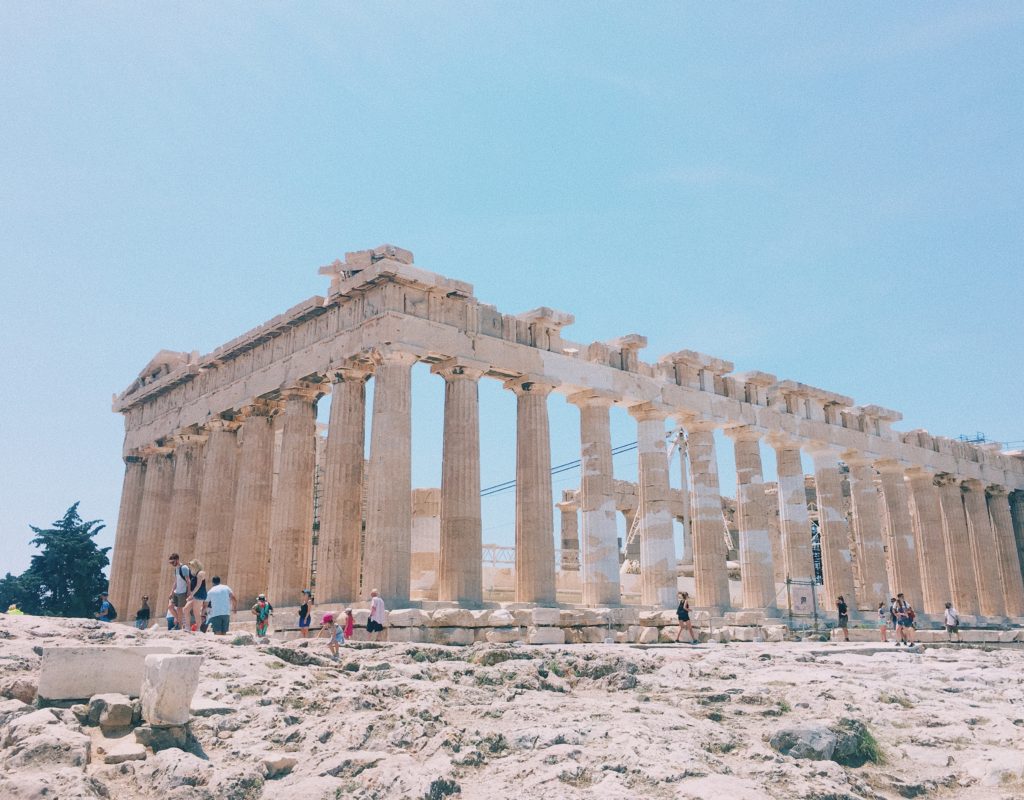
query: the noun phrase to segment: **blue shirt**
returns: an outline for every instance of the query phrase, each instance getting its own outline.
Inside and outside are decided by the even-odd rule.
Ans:
[[[99,615],[98,619],[101,621],[110,621],[109,615],[111,607],[110,602],[105,600],[101,602],[99,609]]]

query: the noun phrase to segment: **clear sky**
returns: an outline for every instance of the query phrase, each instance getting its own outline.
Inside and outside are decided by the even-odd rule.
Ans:
[[[513,314],[544,304],[577,315],[566,337],[586,343],[636,332],[650,337],[645,360],[685,347],[903,411],[902,430],[923,426],[942,436],[983,431],[991,440],[1024,440],[1024,276],[1024,8],[1018,3],[820,4],[540,3],[33,3],[0,1],[0,489],[0,574],[28,566],[28,524],[46,525],[79,499],[83,516],[108,522],[100,543],[112,543],[120,492],[122,423],[109,404],[160,348],[207,351],[327,287],[315,269],[346,252],[390,242],[414,251],[418,266],[474,283],[478,298]],[[514,478],[514,400],[491,381],[482,386],[484,486]],[[417,369],[414,402],[414,483],[439,486],[441,382]],[[577,413],[556,395],[551,402],[554,464],[578,457]],[[509,495],[485,502],[485,540],[510,541]],[[613,444],[636,438],[626,414],[615,412]],[[636,456],[616,459],[616,478],[628,478]],[[728,489],[731,459],[722,447],[721,469]]]

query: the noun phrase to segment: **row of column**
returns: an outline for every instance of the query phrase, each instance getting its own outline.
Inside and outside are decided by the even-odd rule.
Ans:
[[[160,604],[171,586],[165,557],[172,551],[201,560],[208,575],[221,574],[245,604],[261,590],[283,605],[309,584],[312,553],[316,404],[324,389],[316,380],[283,391],[279,400],[259,400],[230,419],[219,419],[127,459],[111,581],[115,603],[130,609],[144,593]],[[818,499],[825,594],[855,597],[861,608],[872,608],[896,589],[936,614],[950,598],[967,614],[1022,616],[1024,603],[1013,518],[1007,496],[970,481],[964,485],[892,462],[873,463],[846,453],[853,512],[851,525],[844,512],[839,455],[823,445],[809,445]],[[323,469],[316,592],[323,601],[350,600],[375,587],[392,606],[409,599],[411,546],[411,368],[417,356],[390,350],[376,353],[372,364],[352,364],[329,373],[333,395]],[[687,430],[692,504],[689,526],[698,606],[721,609],[731,606],[713,424],[653,402],[629,407],[637,425],[642,603],[661,607],[674,604],[677,580],[664,431],[669,416]],[[740,568],[745,609],[774,606],[778,582],[814,578],[800,442],[769,436],[777,460],[780,536],[771,538],[758,431],[742,426],[728,429],[736,454]],[[438,599],[473,604],[482,602],[482,537],[478,384],[488,365],[452,359],[432,367],[445,383]],[[556,601],[548,397],[555,386],[528,375],[505,382],[517,401],[516,500],[516,600],[546,604]],[[611,605],[620,602],[618,535],[615,516],[609,410],[616,398],[595,390],[569,396],[580,412],[581,459],[579,567],[585,605]],[[364,478],[365,388],[371,373],[375,380],[368,474]],[[275,488],[275,430],[281,435]],[[876,469],[881,479],[882,506],[875,485]]]

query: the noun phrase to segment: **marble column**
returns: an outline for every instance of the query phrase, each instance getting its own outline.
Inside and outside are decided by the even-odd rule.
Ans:
[[[814,574],[811,544],[811,534],[804,475],[799,446],[794,442],[775,436],[769,436],[767,440],[776,452],[780,528],[786,575],[789,579],[807,582],[814,580]]]
[[[486,365],[451,359],[432,366],[432,372],[441,376],[445,382],[444,424],[442,452],[441,522],[438,600],[454,601],[467,606],[479,606],[482,602],[482,522],[480,483],[479,380],[486,371]]]
[[[363,574],[362,591],[364,598],[375,588],[390,609],[408,604],[410,591],[411,547],[411,398],[411,368],[418,359],[414,354],[393,350],[384,350],[374,354],[374,397],[371,422],[370,457],[367,479],[366,530],[362,563]]]
[[[737,517],[739,532],[739,559],[744,609],[773,608],[776,604],[776,591],[769,533],[768,502],[765,492],[760,446],[760,434],[748,426],[738,426],[724,431],[733,440],[736,469]]]
[[[824,592],[822,605],[830,613],[835,607],[836,598],[841,594],[850,606],[855,602],[851,546],[851,536],[849,523],[843,508],[842,479],[838,464],[838,455],[829,448],[811,447],[810,453],[813,462],[816,493],[819,516],[819,530],[822,560]]]
[[[281,433],[280,458],[276,488],[271,507],[268,597],[271,603],[281,606],[298,605],[301,590],[309,587],[311,572],[313,524],[313,492],[316,454],[316,403],[323,390],[317,382],[303,382],[280,392],[284,408],[280,418]],[[408,507],[409,497],[407,492],[405,499]]]
[[[679,436],[680,493],[683,499],[682,538],[682,552],[678,562],[684,566],[692,566],[694,562],[692,528],[693,510],[693,499],[690,490],[690,483],[688,473],[688,447],[684,433],[680,430]]]
[[[206,443],[196,531],[194,553],[190,554],[180,551],[184,563],[194,556],[202,563],[209,579],[219,575],[222,581],[230,585],[232,578],[227,572],[229,564],[234,523],[236,480],[238,450],[237,431],[240,425],[236,420],[214,419],[205,425],[210,437]]]
[[[556,504],[560,512],[560,527],[561,543],[560,566],[562,572],[580,572],[579,509],[579,503],[574,500],[564,500]]]
[[[716,452],[713,431],[715,427],[714,423],[681,416],[677,422],[687,430],[687,443],[692,483],[692,514],[691,527],[693,540],[696,605],[716,611],[724,611],[731,607],[726,559],[728,551],[725,539],[724,520],[720,493]]]
[[[889,585],[883,529],[882,499],[875,483],[875,473],[870,460],[847,452],[843,457],[849,468],[848,480],[850,484],[854,538],[856,553],[855,565],[859,576],[859,591],[857,595],[857,607],[864,611],[875,611],[879,602],[887,604],[893,595]]]
[[[580,553],[580,574],[583,604],[593,606],[617,605],[621,602],[620,585],[618,535],[613,487],[613,472],[609,409],[613,402],[611,397],[593,392],[582,392],[569,396],[568,400],[580,409],[581,462],[580,503],[582,514],[582,539]]]
[[[419,488],[412,491],[411,564],[410,590],[413,598],[431,601],[438,600],[441,527],[441,490],[437,488]]]
[[[1004,598],[1006,616],[1017,618],[1024,617],[1024,583],[1018,558],[1009,501],[1008,492],[1005,488],[998,486],[990,486],[988,496],[988,507],[997,544],[997,549],[993,555],[996,561]]]
[[[167,564],[169,553],[160,551],[164,544],[174,473],[174,466],[170,447],[152,447],[145,450],[145,478],[140,512],[128,603],[119,609],[119,614],[131,614],[134,610],[132,606],[140,603],[142,595],[149,595],[151,608],[158,615],[172,588],[172,576]]]
[[[532,602],[542,604],[554,604],[556,595],[554,564],[553,503],[551,476],[550,438],[547,399],[554,386],[540,382],[529,375],[507,381],[505,386],[517,395],[516,535],[516,602]]]
[[[950,585],[948,560],[946,555],[940,495],[934,481],[934,473],[919,467],[907,469],[907,476],[912,500],[913,518],[919,569],[922,583],[921,609],[928,614],[941,615],[944,611],[944,604],[952,599]]]
[[[1012,520],[1018,555],[1018,559],[1023,571],[1024,569],[1024,490],[1016,490],[1010,493],[1010,504]]]
[[[281,402],[260,399],[241,410],[241,423],[233,526],[228,573],[240,609],[247,608],[255,602],[257,594],[268,592],[273,475],[275,438],[273,417],[281,410]]]
[[[645,605],[666,608],[676,605],[677,568],[673,537],[673,521],[669,506],[669,484],[668,463],[665,441],[665,422],[669,410],[656,403],[645,403],[628,408],[637,423],[638,453],[638,482],[641,589],[641,602]]]
[[[178,552],[185,563],[194,556],[195,549],[205,456],[205,447],[208,437],[206,433],[191,429],[169,438],[169,444],[173,446],[174,476],[169,515],[163,548],[167,553]]]
[[[363,524],[362,499],[365,443],[366,383],[371,371],[364,366],[350,366],[331,371],[329,377],[332,382],[330,412],[322,475],[322,500],[317,557],[316,594],[319,603],[351,602],[360,599],[361,548]]]
[[[110,599],[118,611],[119,619],[128,620],[127,611],[136,603],[140,603],[140,597],[131,597],[131,583],[139,531],[139,522],[142,505],[145,476],[145,459],[134,453],[124,457],[125,469],[112,557],[109,584]]]
[[[915,539],[903,466],[894,459],[877,461],[875,466],[881,476],[883,497],[889,521],[888,540],[888,555],[891,566],[895,592],[904,594],[907,601],[918,610],[922,610],[922,586]]]
[[[942,516],[942,526],[952,602],[961,614],[973,616],[980,613],[976,572],[960,484],[951,474],[941,474],[934,479],[938,491]]]
[[[975,479],[969,479],[962,483],[964,504],[968,523],[979,602],[980,615],[991,617],[1006,617],[1006,606],[1001,584],[993,563],[999,556],[999,549],[987,506],[984,484]]]

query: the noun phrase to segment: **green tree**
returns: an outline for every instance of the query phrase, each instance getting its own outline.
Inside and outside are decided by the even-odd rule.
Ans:
[[[83,521],[78,513],[79,503],[75,502],[67,511],[62,519],[54,522],[52,528],[44,529],[30,526],[35,535],[31,542],[42,551],[33,556],[28,570],[16,579],[18,589],[22,594],[23,610],[27,613],[72,617],[91,617],[98,606],[98,594],[107,589],[107,580],[102,571],[109,563],[107,555],[110,548],[98,548],[93,538],[105,527],[100,520]]]

